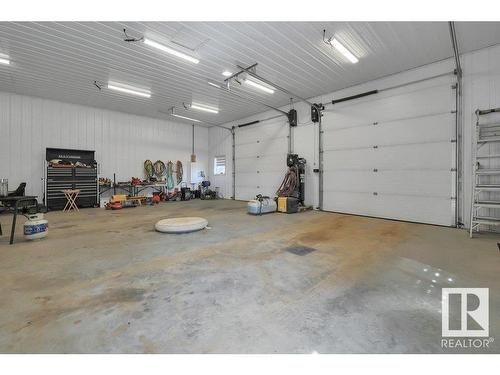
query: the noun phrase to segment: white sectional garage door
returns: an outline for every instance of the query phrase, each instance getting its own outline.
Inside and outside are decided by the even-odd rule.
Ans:
[[[455,81],[454,76],[446,76],[386,91],[363,98],[330,106],[324,117],[324,155],[323,210],[450,226],[455,224],[456,157],[455,150],[455,91],[452,87]]]
[[[247,200],[254,199],[257,194],[260,194],[274,197],[287,169],[286,162],[286,158],[288,147],[288,124],[285,117],[281,117],[254,125],[235,129],[235,163],[236,179],[235,183],[236,199],[241,200]]]

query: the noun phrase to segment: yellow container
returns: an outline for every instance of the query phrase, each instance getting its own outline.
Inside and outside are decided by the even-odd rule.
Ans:
[[[127,200],[127,195],[121,194],[117,195],[112,195],[112,197],[111,201],[114,202],[121,202]]]
[[[287,211],[287,197],[278,197],[278,212],[281,212],[286,213]]]

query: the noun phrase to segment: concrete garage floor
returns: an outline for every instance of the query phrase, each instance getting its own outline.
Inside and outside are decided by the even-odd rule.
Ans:
[[[240,353],[441,352],[441,287],[490,287],[490,335],[500,341],[500,254],[496,245],[497,236],[486,235],[470,240],[464,230],[313,211],[293,215],[273,214],[258,217],[246,215],[245,202],[197,200],[115,211],[88,208],[77,213],[52,212],[47,215],[50,223],[49,238],[35,242],[24,242],[20,225],[16,244],[9,247],[7,234],[0,238],[0,353]],[[193,215],[207,217],[211,229],[184,235],[159,234],[153,230],[154,223],[161,218]],[[470,348],[468,352],[500,352],[500,345],[494,341],[488,350]],[[10,217],[2,215],[1,220],[5,233],[10,227]],[[301,255],[301,246],[314,251]]]

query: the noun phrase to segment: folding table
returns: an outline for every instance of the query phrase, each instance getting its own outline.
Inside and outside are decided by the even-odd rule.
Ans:
[[[67,190],[62,190],[67,200],[67,202],[62,212],[67,211],[74,210],[79,211],[79,210],[76,204],[76,200],[80,192],[80,189],[65,189]]]

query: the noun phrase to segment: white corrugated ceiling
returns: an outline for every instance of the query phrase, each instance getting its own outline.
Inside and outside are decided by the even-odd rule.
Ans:
[[[0,65],[0,90],[37,96],[153,117],[166,117],[163,113],[174,105],[184,115],[217,124],[221,124],[261,112],[266,108],[242,100],[207,85],[207,79],[223,82],[222,70],[236,71],[236,64],[250,65],[257,62],[260,75],[304,97],[311,97],[327,93],[349,86],[451,57],[452,51],[447,22],[177,22],[0,22],[0,53],[11,57],[11,66]],[[461,52],[467,52],[500,43],[500,23],[456,23]],[[123,27],[130,34],[137,37],[144,35],[172,41],[194,50],[200,59],[200,64],[192,64],[139,43],[127,43],[123,41]],[[150,88],[153,96],[149,99],[120,94],[106,89],[99,91],[93,84],[94,80],[106,83],[109,79]],[[353,65],[321,40],[323,29],[343,42],[359,57],[359,63]],[[284,106],[290,99],[278,91],[273,94],[261,94],[247,88],[243,92],[274,106]],[[219,114],[181,110],[182,103],[200,102],[219,107]]]

